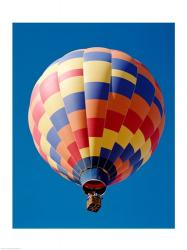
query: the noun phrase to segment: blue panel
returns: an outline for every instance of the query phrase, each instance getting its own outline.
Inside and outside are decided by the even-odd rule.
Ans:
[[[85,84],[85,99],[100,99],[107,100],[108,98],[109,90],[109,86],[111,86],[107,83],[101,82],[89,82]]]
[[[110,53],[102,52],[86,52],[88,53],[84,53],[84,61],[102,61],[111,62],[111,55]]]
[[[133,156],[134,150],[130,143],[129,143],[125,149],[124,150],[120,157],[122,161],[126,161],[128,158],[129,160],[129,158],[132,154]]]
[[[85,165],[82,159],[79,161],[78,161],[76,165],[78,165],[78,167],[82,170],[83,170],[85,169]]]
[[[138,75],[137,83],[135,89],[135,93],[139,95],[143,98],[144,98],[146,102],[147,102],[150,106],[152,102],[154,97],[155,89],[153,85],[152,85],[150,81],[149,81],[144,77],[142,75]]]
[[[135,172],[141,165],[143,161],[143,159],[140,160],[140,161],[133,166],[133,172]]]
[[[77,171],[77,167],[73,167],[73,172],[72,170],[73,178],[79,180],[81,170],[79,168]]]
[[[105,148],[101,148],[100,156],[104,158],[108,159],[109,156],[111,152],[111,150]]]
[[[97,163],[97,167],[104,169],[106,168],[109,169],[109,164],[110,166],[113,165],[112,163],[107,160],[107,159],[100,156],[101,157],[94,157],[97,158],[98,162],[99,163],[95,162]]]
[[[74,51],[67,54],[61,58],[60,57],[59,62],[63,62],[70,59],[74,58],[78,58],[83,57],[84,50],[77,50],[79,51]]]
[[[133,64],[127,61],[121,59],[113,58],[112,59],[112,69],[115,69],[124,71],[129,73],[136,77],[137,75],[137,67]]]
[[[92,180],[93,179],[101,180],[102,181],[107,185],[109,180],[108,181],[108,177],[106,173],[100,169],[98,168],[90,168],[92,169],[88,169],[82,173],[80,177],[80,181],[82,185],[88,181]]]
[[[85,165],[82,159],[76,163],[80,166],[78,167],[83,170],[84,168],[85,170]]]
[[[91,164],[92,168],[95,167],[99,166],[98,165],[99,160],[100,158],[96,156],[92,156],[94,157],[90,157]]]
[[[55,149],[51,147],[50,152],[50,156],[56,163],[60,165],[61,164],[60,161],[60,157],[58,153],[54,150]]]
[[[86,168],[92,167],[91,166],[91,162],[90,157],[86,157],[88,158],[83,158],[83,161]]]
[[[114,76],[112,77],[111,92],[114,92],[125,96],[129,98],[131,98],[135,87],[135,85],[130,82],[129,81],[119,77],[114,77]]]
[[[66,176],[67,176],[67,172],[61,165],[57,164],[58,170],[63,174]]]
[[[97,165],[101,168],[105,169],[108,173],[110,176],[112,176],[110,175],[116,176],[117,172],[116,173],[116,169],[115,167],[111,161],[104,159],[106,158],[100,157],[99,160],[99,165]]]
[[[78,179],[80,175],[85,169],[90,168],[92,167],[90,157],[85,157],[87,158],[84,158],[77,162],[77,163],[73,168],[73,175],[78,177]],[[77,171],[78,175],[76,173]]]
[[[141,150],[140,149],[132,156],[131,156],[129,160],[131,165],[134,165],[140,160],[141,156]]]
[[[79,178],[81,172],[85,170],[87,168],[91,167],[91,165],[89,157],[88,158],[84,158],[84,160],[82,159],[79,161],[77,163],[74,167],[73,165],[73,175],[74,177],[78,177]]]
[[[70,113],[77,110],[85,109],[85,101],[84,92],[77,92],[79,93],[74,93],[70,95],[65,97],[63,100],[64,100],[65,108],[67,113]]]
[[[110,167],[109,174],[110,172],[110,183],[115,180],[116,176],[117,176],[117,172],[115,167],[113,164],[111,169]]]
[[[117,143],[115,143],[112,149],[112,151],[109,157],[109,160],[113,162],[115,162],[115,161],[118,157],[123,152],[123,148]]]
[[[79,167],[77,163],[73,168],[73,172],[72,173],[74,177],[75,178],[79,178],[80,176],[80,174],[82,171]]]
[[[162,117],[163,112],[161,104],[159,100],[158,100],[155,96],[153,101],[156,105],[159,110],[161,117]]]
[[[53,114],[50,118],[53,124],[57,131],[58,131],[62,128],[69,123],[66,113],[65,108],[62,108],[60,109]]]
[[[55,128],[51,128],[48,133],[47,136],[47,140],[49,143],[50,145],[51,143],[52,147],[56,149],[57,145],[59,144],[61,140],[60,140],[59,136],[58,136],[56,131]]]

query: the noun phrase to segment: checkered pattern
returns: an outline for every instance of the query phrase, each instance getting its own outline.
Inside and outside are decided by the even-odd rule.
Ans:
[[[146,67],[139,62],[123,52],[104,48],[90,48],[73,51],[60,58],[48,67],[36,84],[33,90],[30,103],[29,114],[29,126],[36,148],[41,155],[57,173],[70,180],[80,184],[80,176],[86,169],[93,168],[98,168],[103,170],[107,175],[109,179],[109,184],[113,184],[123,180],[129,176],[142,166],[150,157],[158,145],[164,127],[165,119],[165,114],[163,98],[160,88]]]

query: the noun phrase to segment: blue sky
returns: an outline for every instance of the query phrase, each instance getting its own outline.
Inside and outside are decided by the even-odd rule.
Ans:
[[[158,24],[131,23],[117,24],[78,24],[22,24],[13,24],[13,228],[20,228],[174,228],[174,217],[174,99],[174,24]],[[166,123],[164,132],[159,145],[149,162],[145,164],[143,168],[125,181],[113,186],[109,187],[104,196],[102,209],[97,213],[91,213],[85,210],[86,197],[79,186],[64,179],[55,173],[42,159],[35,148],[28,128],[27,115],[31,91],[36,81],[48,65],[71,50],[90,47],[106,47],[126,52],[146,65],[159,83],[164,96],[166,112]]]

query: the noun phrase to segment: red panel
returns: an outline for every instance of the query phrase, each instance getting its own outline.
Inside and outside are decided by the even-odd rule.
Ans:
[[[39,147],[40,145],[40,141],[41,135],[37,127],[35,126],[34,125],[33,133],[33,137],[36,142],[38,145]]]
[[[37,95],[39,90],[39,86],[40,85],[36,84],[33,89],[30,102],[31,104]]]
[[[88,136],[91,137],[102,137],[104,125],[105,120],[102,118],[88,118],[87,120],[88,132]]]
[[[155,143],[157,144],[152,145],[152,155],[153,153],[156,149],[158,145],[159,142]]]
[[[76,162],[80,160],[81,158],[81,156],[77,146],[76,142],[74,142],[67,147],[69,151],[72,156],[76,161]]]
[[[152,122],[148,116],[147,116],[140,128],[143,134],[144,134],[145,140],[146,140],[153,134],[154,130],[154,126]]]
[[[75,162],[73,158],[71,157],[70,157],[67,162],[69,165],[73,167],[75,164]]]
[[[82,128],[84,129],[81,129],[74,131],[74,135],[78,146],[81,150],[81,148],[89,147],[88,139],[88,135],[87,128]]]
[[[110,110],[107,111],[106,119],[105,128],[118,132],[119,131],[122,124],[123,123],[124,115],[121,114],[117,112]]]
[[[40,100],[35,106],[33,110],[32,115],[36,125],[38,125],[38,123],[40,119],[45,112],[44,107],[43,109],[43,104]]]
[[[105,184],[99,181],[89,181],[85,184],[84,185],[85,188],[90,188],[88,189],[93,188],[97,189],[105,187]]]
[[[83,69],[74,69],[69,71],[68,71],[63,74],[59,77],[60,81],[62,81],[71,77],[80,76],[84,75],[83,74]]]
[[[151,148],[152,152],[155,150],[159,140],[159,131],[157,128],[154,133],[151,137],[150,140],[151,138]]]
[[[136,113],[130,109],[129,109],[125,120],[123,124],[128,128],[134,133],[135,133],[140,126],[142,122],[141,118],[136,114],[138,113]]]
[[[40,93],[42,101],[45,102],[49,97],[55,93],[59,92],[60,91],[58,81],[58,77],[56,72],[50,75],[41,83],[40,88]]]
[[[70,157],[67,162],[72,168],[75,164],[76,164],[73,158],[71,157]]]
[[[44,160],[48,162],[48,160],[46,154],[43,152],[41,147],[40,146],[40,142],[41,136],[40,132],[36,126],[34,126],[33,131],[33,137],[35,141],[39,148],[38,147],[38,151]]]

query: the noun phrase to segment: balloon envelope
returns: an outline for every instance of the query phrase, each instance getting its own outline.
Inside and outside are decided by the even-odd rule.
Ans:
[[[40,154],[58,174],[74,182],[83,186],[86,193],[92,188],[104,192],[106,186],[122,181],[131,175],[143,165],[151,156],[158,144],[163,130],[165,119],[165,115],[163,97],[160,88],[147,68],[141,63],[125,53],[120,51],[103,48],[88,48],[70,52],[49,66],[39,79],[34,87],[31,98],[29,110],[29,126],[36,148]]]

